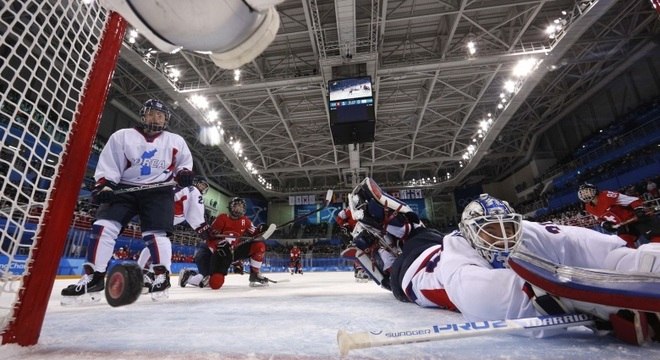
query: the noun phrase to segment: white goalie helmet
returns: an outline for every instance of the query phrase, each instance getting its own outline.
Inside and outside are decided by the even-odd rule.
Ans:
[[[515,212],[507,202],[493,197],[487,194],[481,194],[479,198],[469,203],[463,211],[461,221],[458,226],[464,236],[478,252],[487,261],[495,268],[502,268],[506,266],[506,261],[509,255],[519,244],[522,233],[522,215]]]

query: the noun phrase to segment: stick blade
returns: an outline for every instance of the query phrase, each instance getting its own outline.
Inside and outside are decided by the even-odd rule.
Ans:
[[[286,279],[285,277],[285,279],[275,280],[268,278],[267,278],[269,282],[274,283],[279,283],[290,282],[290,279]]]
[[[275,224],[270,224],[268,228],[261,234],[261,236],[263,239],[267,239],[271,236],[272,236],[275,231],[276,231],[277,227]]]
[[[337,334],[337,340],[339,348],[340,354],[341,356],[345,356],[348,355],[349,351],[352,349],[350,345],[351,343],[351,339],[348,333],[344,330],[340,329]]]
[[[349,352],[351,350],[371,347],[371,343],[368,332],[364,332],[350,333],[342,329],[340,329],[337,334],[337,340],[341,356],[346,356]]]

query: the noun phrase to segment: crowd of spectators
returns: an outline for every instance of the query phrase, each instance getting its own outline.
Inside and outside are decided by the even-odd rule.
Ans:
[[[541,176],[534,180],[533,188],[525,198],[513,205],[520,212],[524,214],[538,209],[547,207],[550,199],[562,196],[575,191],[578,186],[585,182],[596,183],[636,169],[657,160],[657,144],[651,143],[609,161],[598,161],[608,154],[628,144],[633,144],[639,139],[651,132],[660,130],[657,124],[660,117],[660,104],[657,100],[643,105],[616,120],[607,128],[597,131],[585,140],[570,154],[558,162]],[[562,181],[556,188],[553,181],[550,186],[545,184],[561,174],[569,174],[576,169],[580,169],[574,177]],[[515,186],[518,193],[530,188],[525,182]]]

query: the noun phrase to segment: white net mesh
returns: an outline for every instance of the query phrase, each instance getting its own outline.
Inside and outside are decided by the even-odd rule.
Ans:
[[[12,319],[14,307],[35,248],[41,242],[49,240],[47,236],[38,238],[46,213],[57,210],[57,204],[47,204],[58,176],[67,176],[59,166],[67,152],[67,147],[84,91],[107,19],[107,12],[84,1],[24,1],[3,1],[0,6],[0,136],[2,143],[0,158],[0,334]],[[58,258],[62,254],[47,254]]]

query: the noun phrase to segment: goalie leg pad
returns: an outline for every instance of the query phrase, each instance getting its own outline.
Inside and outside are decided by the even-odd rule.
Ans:
[[[650,244],[645,244],[639,247],[637,251],[639,255],[638,267],[638,271],[643,272],[660,272],[660,243],[648,243]]]
[[[131,263],[122,263],[113,267],[109,273],[105,289],[105,294],[108,304],[114,307],[122,306],[131,304],[137,300],[141,293],[143,286],[143,275],[142,270],[137,264]]]
[[[376,284],[389,290],[390,288],[389,278],[389,274],[384,273],[379,269],[377,265],[373,263],[369,255],[359,250],[356,254],[356,260],[361,264],[362,268]]]
[[[637,311],[621,310],[616,313],[611,314],[609,319],[613,329],[614,336],[627,343],[635,345],[640,345],[650,340],[649,329],[646,314]]]

